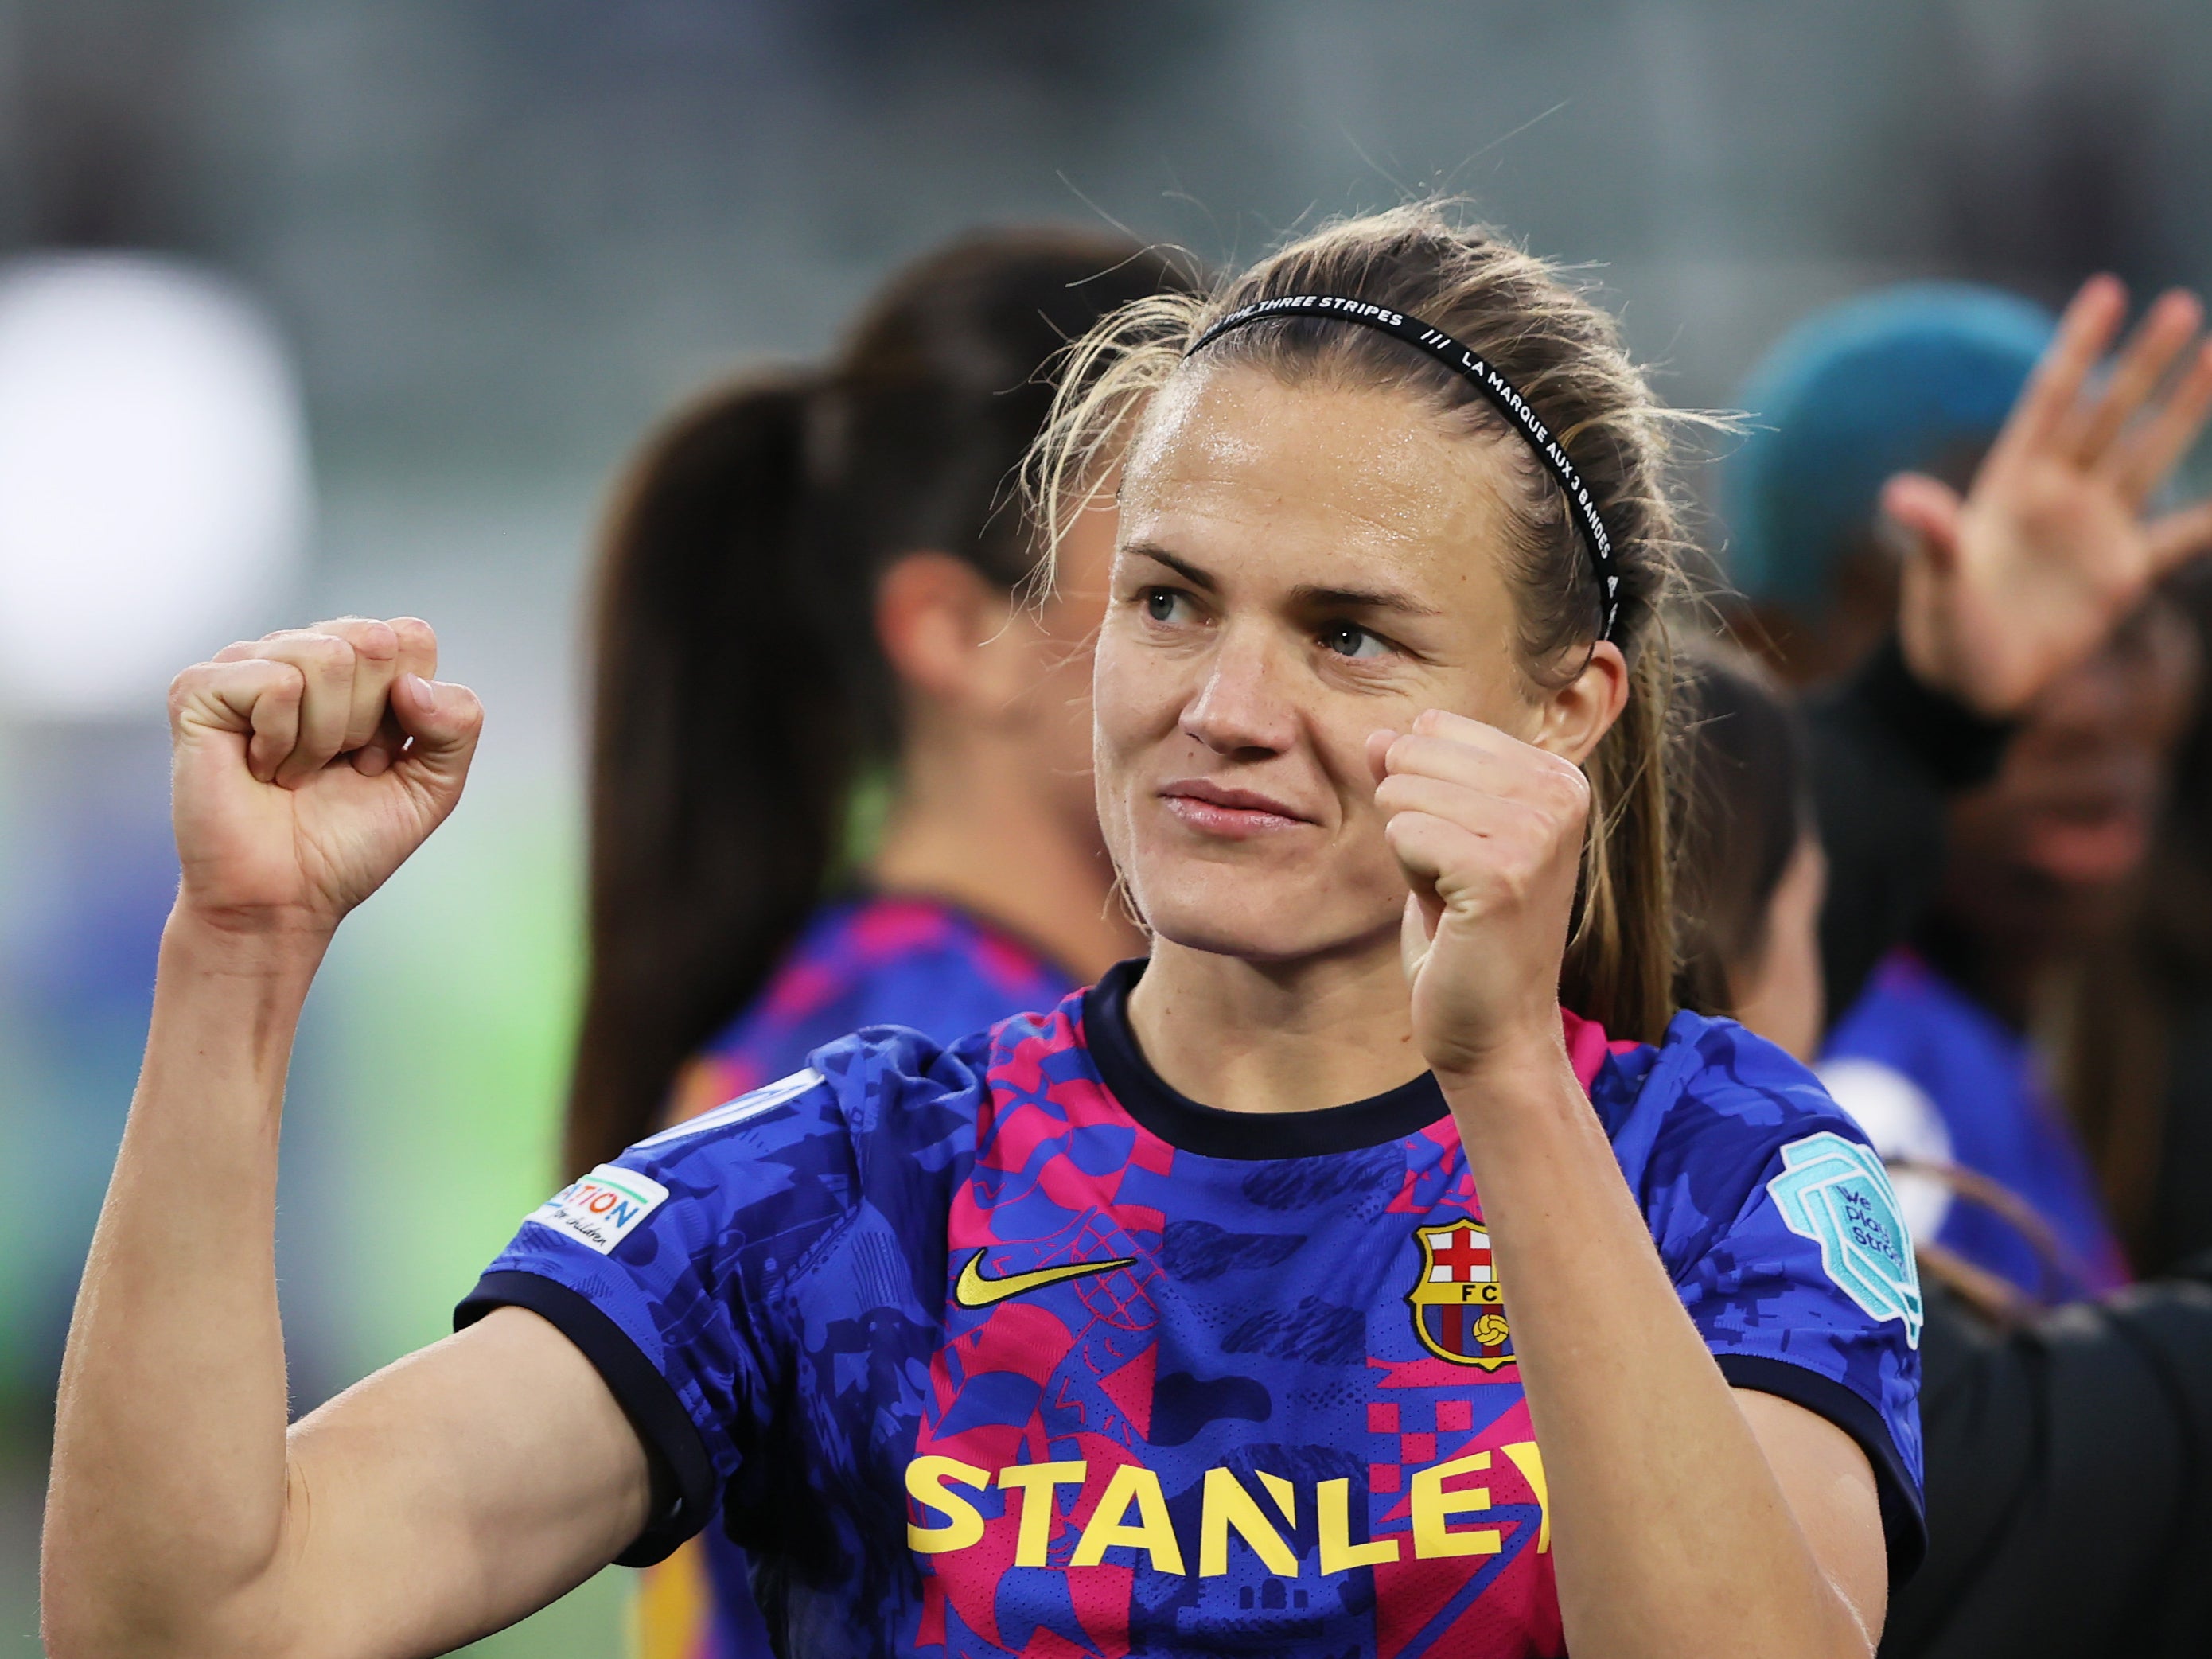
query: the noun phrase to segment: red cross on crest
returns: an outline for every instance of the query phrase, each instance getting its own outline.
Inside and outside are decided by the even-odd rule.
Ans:
[[[1463,1282],[1490,1278],[1491,1253],[1486,1247],[1487,1237],[1470,1224],[1450,1229],[1443,1235],[1443,1241],[1432,1244],[1431,1259],[1435,1265],[1448,1269],[1452,1281]],[[1476,1269],[1485,1270],[1478,1275]]]
[[[1417,1336],[1431,1353],[1447,1361],[1494,1371],[1512,1360],[1510,1335],[1486,1230],[1473,1220],[1462,1220],[1414,1229],[1423,1255],[1419,1277],[1407,1295]]]

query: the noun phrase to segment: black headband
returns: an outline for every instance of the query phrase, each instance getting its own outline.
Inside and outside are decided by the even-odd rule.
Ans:
[[[1498,370],[1455,338],[1419,319],[1374,303],[1341,295],[1310,295],[1264,299],[1233,311],[1207,328],[1185,355],[1192,356],[1225,333],[1249,324],[1290,316],[1352,322],[1382,331],[1408,344],[1474,385],[1507,419],[1560,484],[1589,548],[1601,599],[1603,621],[1599,637],[1611,639],[1620,611],[1610,538],[1577,469],[1530,404]]]

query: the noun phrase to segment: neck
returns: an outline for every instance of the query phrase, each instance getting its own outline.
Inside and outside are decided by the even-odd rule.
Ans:
[[[950,902],[1044,951],[1060,965],[1087,982],[1127,956],[1143,954],[1144,941],[1114,897],[1111,865],[1101,844],[1066,828],[1033,792],[1013,784],[1004,769],[987,765],[944,763],[908,769],[869,872],[881,890],[929,896]]]
[[[1413,1038],[1410,1003],[1395,924],[1387,933],[1345,951],[1291,963],[1254,963],[1156,940],[1150,964],[1129,1000],[1131,1028],[1147,1060],[1170,1085],[1199,1103],[1229,1111],[1288,1112],[1325,1109],[1385,1092],[1419,1076],[1428,1068]]]

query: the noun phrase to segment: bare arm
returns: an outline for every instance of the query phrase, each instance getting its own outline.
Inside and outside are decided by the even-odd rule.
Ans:
[[[1579,1655],[1870,1655],[1881,1628],[1887,1591],[1887,1559],[1874,1478],[1864,1455],[1844,1431],[1790,1401],[1730,1389],[1670,1283],[1603,1132],[1562,1054],[1553,1066],[1517,1078],[1496,1071],[1451,1089],[1502,1281],[1510,1287],[1514,1346],[1547,1475],[1559,1589],[1570,1649]]]
[[[1844,1432],[1790,1402],[1731,1389],[1680,1300],[1562,1044],[1556,998],[1588,808],[1588,784],[1568,761],[1477,722],[1431,711],[1407,734],[1371,739],[1392,844],[1413,887],[1403,930],[1416,1032],[1457,1121],[1511,1313],[1515,1353],[1543,1462],[1566,1643],[1581,1659],[1701,1659],[1716,1653],[1867,1659],[1879,1635],[1887,1577],[1875,1484],[1865,1456]],[[1583,754],[1620,708],[1626,674],[1618,651],[1601,644],[1583,673],[1584,707],[1565,700],[1562,747]]]
[[[333,929],[452,810],[474,746],[481,711],[465,688],[431,685],[436,642],[425,623],[349,622],[236,647],[180,677],[172,695],[174,811],[184,880],[164,937],[145,1063],[82,1286],[64,1367],[43,1562],[46,1641],[57,1659],[113,1655],[403,1655],[436,1652],[527,1612],[605,1563],[644,1525],[648,1501],[646,1454],[603,1382],[567,1340],[533,1316],[510,1310],[370,1379],[290,1431],[273,1260],[274,1202],[284,1073],[301,1003]]]

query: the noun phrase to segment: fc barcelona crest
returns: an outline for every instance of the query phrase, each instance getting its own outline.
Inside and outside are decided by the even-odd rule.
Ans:
[[[1510,1335],[1486,1228],[1465,1219],[1415,1229],[1423,1257],[1420,1276],[1407,1298],[1412,1307],[1416,1334],[1431,1353],[1454,1364],[1479,1366],[1492,1371],[1513,1360]]]

